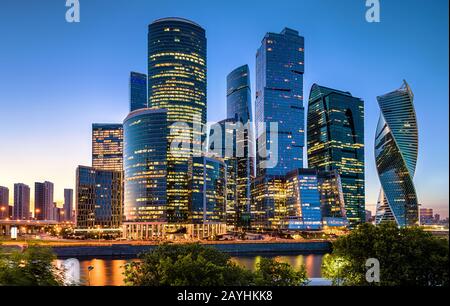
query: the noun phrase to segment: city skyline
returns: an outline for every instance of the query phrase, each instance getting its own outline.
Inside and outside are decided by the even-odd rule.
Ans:
[[[366,207],[374,212],[379,186],[373,154],[373,138],[379,113],[377,111],[376,96],[394,89],[399,80],[406,79],[411,83],[415,93],[415,104],[417,112],[420,138],[418,163],[415,183],[417,187],[419,202],[425,207],[431,207],[444,216],[448,216],[448,141],[442,153],[436,157],[432,154],[437,150],[442,150],[442,145],[433,144],[433,139],[429,133],[438,130],[442,136],[442,126],[447,125],[443,132],[444,139],[448,129],[448,112],[442,110],[448,107],[448,93],[444,93],[439,105],[440,109],[437,113],[426,109],[435,94],[428,92],[432,87],[421,84],[425,79],[409,69],[404,73],[400,67],[395,67],[396,73],[387,77],[382,73],[378,73],[376,77],[370,77],[371,82],[377,82],[382,84],[371,83],[375,88],[367,89],[367,85],[356,79],[351,80],[350,74],[361,73],[367,76],[364,72],[371,69],[370,59],[363,56],[355,58],[355,65],[361,64],[351,73],[336,69],[336,63],[332,64],[325,60],[334,68],[324,67],[316,70],[314,66],[319,61],[327,56],[327,52],[334,52],[335,49],[322,51],[312,44],[319,39],[313,35],[319,35],[323,38],[331,36],[322,30],[311,30],[318,23],[312,20],[304,22],[299,17],[295,23],[290,19],[273,22],[267,22],[267,25],[258,25],[255,35],[249,33],[243,34],[241,39],[248,39],[252,41],[252,45],[255,39],[260,41],[266,32],[279,32],[286,26],[299,30],[301,35],[305,37],[306,61],[304,91],[306,95],[309,91],[314,80],[321,84],[335,88],[340,88],[351,92],[365,101],[365,106],[369,109],[366,113],[366,128],[365,132],[366,154],[366,178],[367,182],[366,199]],[[127,97],[129,93],[127,89],[128,84],[127,79],[130,71],[145,71],[145,47],[134,51],[134,56],[140,59],[135,62],[124,55],[120,70],[125,69],[129,72],[118,74],[114,73],[113,82],[118,88],[111,84],[103,83],[99,77],[97,80],[100,88],[85,86],[82,91],[74,90],[75,97],[92,101],[88,104],[91,108],[89,112],[79,113],[72,115],[81,119],[69,124],[63,123],[59,118],[55,118],[55,123],[64,125],[62,129],[50,120],[44,120],[47,125],[37,125],[45,129],[47,138],[39,140],[44,142],[49,151],[53,151],[54,155],[37,147],[32,148],[33,158],[29,161],[23,161],[19,164],[16,158],[23,156],[23,152],[13,152],[17,145],[16,138],[23,138],[31,144],[33,143],[24,132],[28,131],[9,118],[2,122],[2,130],[8,131],[8,126],[3,126],[3,124],[13,125],[12,132],[7,132],[6,149],[1,152],[1,160],[14,160],[15,167],[10,167],[9,162],[1,165],[0,169],[7,169],[0,172],[0,185],[10,188],[10,205],[12,201],[11,189],[14,183],[25,183],[30,186],[35,182],[48,180],[55,183],[55,198],[58,203],[62,203],[64,188],[74,188],[75,182],[75,168],[79,165],[90,165],[90,130],[92,122],[121,122],[125,116],[129,107]],[[142,41],[146,41],[145,33],[148,25],[153,20],[166,15],[176,15],[194,20],[200,24],[205,29],[208,40],[208,82],[214,89],[208,88],[208,121],[218,121],[226,117],[226,94],[225,90],[227,73],[237,66],[248,63],[251,68],[251,79],[255,81],[254,74],[255,61],[254,55],[260,43],[256,43],[252,46],[241,50],[244,56],[236,52],[229,56],[236,58],[233,62],[226,62],[226,67],[218,69],[217,54],[217,47],[221,44],[220,37],[216,37],[219,26],[211,25],[211,21],[207,22],[207,18],[196,15],[191,11],[170,13],[168,9],[159,11],[157,15],[149,12],[140,16],[139,26],[134,23],[127,31],[123,31],[122,35],[126,35],[133,31],[141,34],[132,37],[140,42],[135,44],[142,46]],[[360,6],[360,15],[354,14],[355,22],[361,22],[368,33],[378,35],[375,30],[377,26],[384,27],[383,22],[389,23],[389,14],[394,14],[390,9],[398,13],[398,5],[383,4],[382,10],[386,11],[387,19],[378,25],[364,24],[364,7],[363,2]],[[72,83],[60,84],[57,80],[54,95],[48,95],[47,92],[52,90],[53,83],[47,83],[43,81],[38,82],[43,88],[38,89],[32,83],[31,90],[45,90],[38,96],[38,100],[47,97],[51,100],[66,92],[63,87],[72,85],[79,89],[79,86]],[[51,109],[50,113],[61,113],[64,118],[65,111],[74,110],[70,108],[61,108],[48,102],[43,104],[44,108],[36,108],[38,115],[49,115],[45,108]],[[88,16],[97,10],[90,11],[89,5],[83,5],[82,12],[86,11],[86,15],[83,15],[80,25],[83,28],[83,22],[88,23],[88,28],[95,20]],[[437,77],[431,79],[441,85],[448,82],[448,68],[443,68],[444,79]],[[0,90],[0,101],[6,101],[10,94],[11,90]],[[401,67],[403,63],[410,66],[420,65],[415,62],[414,57],[397,64]],[[342,80],[331,79],[325,76],[327,71],[336,77],[336,73],[342,73]],[[66,130],[71,128],[77,134],[74,143],[68,142],[66,137],[75,136]],[[68,27],[77,25],[65,25],[61,27],[74,35],[78,35],[76,29]],[[448,67],[448,52],[448,48],[442,52],[447,54],[447,59],[440,58],[442,66]],[[428,67],[422,68],[422,73],[426,72],[435,75],[437,71]],[[1,84],[6,82],[4,73],[10,69],[2,69],[0,76]],[[83,78],[90,69],[79,69],[79,77]],[[47,26],[65,21],[51,18]],[[433,121],[436,116],[444,116],[444,121],[439,123]],[[140,6],[136,4],[128,8],[138,12]],[[386,65],[378,62],[379,70],[384,71]],[[48,159],[55,158],[56,163],[45,162],[46,155]],[[67,102],[76,102],[75,98],[68,95]],[[16,108],[10,106],[5,108],[15,114]],[[112,100],[114,107],[102,108],[109,104],[108,100]],[[83,38],[79,37],[78,44],[85,44]],[[302,3],[299,6],[310,7],[312,4]],[[120,7],[114,4],[107,11]],[[75,42],[66,42],[64,49]],[[342,47],[347,53],[352,47]],[[44,160],[42,169],[38,157]],[[98,4],[94,2],[92,7],[99,9]],[[67,73],[69,80],[73,80],[73,76]],[[418,50],[407,53],[408,55],[415,54]],[[34,198],[32,197],[30,205],[34,206]],[[49,11],[54,11],[53,5],[50,5]],[[254,94],[252,98],[253,108],[255,104]],[[21,113],[27,119],[31,115]],[[31,119],[28,128],[32,127],[33,121]],[[8,50],[0,52],[3,57],[5,51],[8,55]],[[209,61],[210,57],[216,58],[213,62]],[[438,88],[445,88],[445,86],[434,85]],[[147,6],[142,2],[138,2],[142,6]],[[58,71],[53,65],[52,71]],[[88,129],[88,138],[84,131]],[[381,58],[374,58],[375,63]],[[209,71],[214,71],[211,78]],[[90,54],[86,54],[86,58],[90,58]],[[101,65],[97,66],[93,69],[99,69]],[[108,91],[112,91],[111,96],[108,95]],[[24,97],[24,93],[20,93],[20,97]],[[304,102],[309,97],[304,96]],[[18,148],[23,148],[23,144],[18,146]],[[30,190],[33,196],[35,190]],[[394,51],[393,59],[397,56]],[[117,93],[119,98],[113,97]],[[412,14],[419,13],[413,10]],[[126,61],[133,62],[127,65]],[[443,35],[448,30],[443,30]],[[400,46],[396,49],[403,50]],[[390,52],[387,48],[384,52]],[[108,68],[116,71],[113,67]],[[412,15],[408,18],[414,19]],[[389,40],[389,35],[387,41],[395,43]],[[99,98],[97,103],[95,97]],[[347,64],[354,64],[348,61]],[[31,110],[36,106],[32,105]],[[120,47],[118,42],[116,47]],[[34,131],[30,131],[32,136]],[[368,67],[364,68],[365,63]],[[86,125],[87,121],[91,122]],[[427,125],[430,130],[426,129]],[[409,39],[413,39],[412,35]],[[68,154],[64,154],[66,150]]]

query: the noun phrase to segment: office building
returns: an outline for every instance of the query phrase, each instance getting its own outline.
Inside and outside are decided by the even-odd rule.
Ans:
[[[190,163],[190,197],[189,205],[191,213],[191,223],[196,224],[213,224],[226,223],[226,166],[223,160],[212,157],[202,156],[204,157],[193,157]]]
[[[349,225],[346,215],[344,196],[342,188],[341,178],[339,172],[335,169],[330,171],[318,171],[318,187],[320,195],[323,225],[325,227],[345,227]]]
[[[147,75],[145,74],[135,72],[131,72],[130,75],[129,87],[130,93],[130,112],[140,109],[147,108],[148,103],[147,94]]]
[[[91,167],[83,166],[78,166],[76,173],[76,229],[81,232],[98,230],[105,231],[114,231],[119,229],[122,223],[123,215],[122,175],[122,171],[102,170]]]
[[[92,126],[92,167],[101,170],[105,170],[122,171],[123,163],[123,129],[122,124],[112,124],[94,123]]]
[[[336,170],[340,176],[345,206],[346,216],[352,228],[359,224],[365,222],[365,189],[364,166],[364,102],[360,98],[354,97],[350,93],[314,84],[311,88],[307,118],[307,127],[308,167],[323,171],[331,171]]]
[[[236,128],[233,134],[233,168],[235,172],[235,177],[231,180],[234,180],[236,189],[235,194],[235,225],[239,227],[250,227],[251,191],[251,183],[255,176],[254,169],[254,143],[253,120],[251,102],[250,75],[248,65],[244,65],[233,70],[227,77],[227,117],[236,123]]]
[[[405,80],[400,88],[377,98],[379,106],[381,111],[376,131],[375,142],[375,152],[376,166],[381,185],[381,190],[377,204],[376,223],[389,222],[395,222],[399,226],[413,226],[418,224],[419,218],[418,201],[413,181],[417,161],[418,149],[418,129],[416,116],[413,103],[414,95]]]
[[[125,195],[124,206],[125,220],[128,222],[167,222],[167,163],[167,157],[168,137],[169,129],[167,125],[167,111],[163,109],[141,109],[131,113],[124,119],[124,173]]]
[[[429,225],[434,224],[435,220],[432,208],[420,208],[419,213],[420,221],[420,225]]]
[[[285,183],[286,207],[286,215],[284,227],[289,230],[320,230],[322,227],[322,218],[320,196],[318,186],[317,171],[313,169],[296,169],[287,174]]]
[[[279,183],[288,172],[303,167],[304,124],[303,87],[304,61],[304,38],[295,30],[286,28],[280,33],[267,33],[263,39],[256,56],[256,103],[255,107],[256,117],[256,136],[257,150],[256,159],[257,171],[253,189],[252,217],[254,225],[270,228],[278,227],[280,224],[272,224],[272,221],[277,219],[280,209],[277,205],[279,201],[278,188]]]
[[[169,145],[176,141],[181,145],[172,147],[167,159],[167,217],[170,222],[179,223],[186,222],[189,218],[189,208],[188,167],[189,159],[193,156],[201,156],[203,150],[202,145],[206,137],[206,110],[207,106],[206,91],[207,80],[206,59],[206,43],[205,30],[194,22],[180,18],[164,18],[155,21],[149,25],[148,34],[148,108],[167,109],[168,125],[179,124],[177,128],[170,129],[168,140]]]
[[[30,190],[29,186],[21,183],[16,183],[18,184],[14,184],[14,199],[13,214],[13,218],[17,220],[26,220],[30,219],[31,214],[30,213]]]

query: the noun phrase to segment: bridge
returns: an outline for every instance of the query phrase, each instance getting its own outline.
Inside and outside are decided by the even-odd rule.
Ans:
[[[51,220],[0,220],[0,236],[10,236],[11,232],[11,228],[16,227],[18,234],[36,234],[44,231],[44,228],[48,226],[69,225],[66,223],[62,223],[57,221]]]

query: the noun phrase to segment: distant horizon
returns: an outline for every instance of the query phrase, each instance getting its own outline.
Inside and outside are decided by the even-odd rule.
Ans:
[[[443,218],[449,217],[449,185],[448,55],[448,1],[438,1],[432,6],[419,0],[407,1],[381,2],[381,23],[369,23],[364,20],[365,1],[348,0],[342,5],[330,0],[313,1],[279,0],[277,6],[267,6],[261,1],[229,1],[225,4],[198,0],[189,4],[176,0],[177,5],[144,1],[127,2],[120,0],[105,5],[101,0],[81,1],[81,19],[79,24],[68,24],[64,18],[66,8],[61,0],[42,3],[6,0],[0,13],[0,37],[2,44],[0,51],[0,100],[3,117],[0,123],[0,129],[5,132],[0,153],[0,186],[8,187],[11,206],[14,198],[14,183],[24,183],[30,187],[30,210],[34,208],[34,182],[52,181],[55,187],[54,200],[60,207],[63,203],[64,188],[75,189],[75,173],[78,166],[91,166],[91,129],[93,123],[121,123],[128,113],[129,105],[128,78],[131,71],[147,73],[147,25],[157,19],[176,16],[194,21],[205,29],[208,42],[208,122],[219,121],[226,118],[226,75],[240,65],[248,64],[251,72],[252,103],[254,117],[255,54],[266,32],[279,33],[285,26],[297,30],[305,39],[304,106],[306,112],[311,85],[315,83],[351,93],[365,101],[366,210],[374,212],[380,186],[375,166],[373,147],[376,125],[379,113],[376,97],[399,88],[404,79],[411,85],[419,128],[419,153],[416,175],[414,180],[421,208],[431,208]],[[326,20],[317,21],[312,12],[328,12]]]

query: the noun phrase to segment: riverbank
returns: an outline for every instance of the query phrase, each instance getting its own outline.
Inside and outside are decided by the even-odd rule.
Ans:
[[[331,252],[331,243],[328,241],[303,241],[301,242],[263,242],[257,243],[253,242],[225,243],[201,243],[215,248],[221,251],[233,255],[275,253],[294,253],[323,254]],[[135,257],[139,254],[153,249],[158,246],[155,244],[133,244],[124,243],[120,244],[102,245],[92,246],[88,245],[82,246],[73,246],[69,245],[63,246],[53,246],[52,248],[58,258],[78,257]]]

